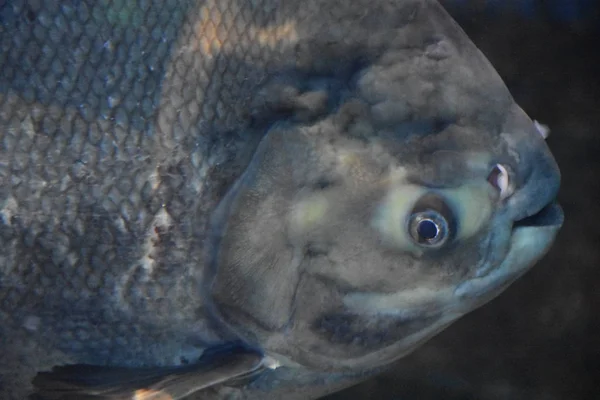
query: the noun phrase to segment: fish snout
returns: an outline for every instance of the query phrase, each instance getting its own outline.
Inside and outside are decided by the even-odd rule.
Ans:
[[[535,123],[521,111],[519,129],[515,127],[512,131],[521,133],[512,135],[509,145],[516,156],[515,170],[516,184],[514,194],[507,200],[507,207],[510,218],[518,225],[540,224],[547,225],[561,225],[563,220],[562,211],[555,202],[560,186],[561,176],[559,168],[543,136],[536,127]]]
[[[507,201],[500,219],[503,225],[507,223],[512,225],[505,234],[496,235],[496,244],[492,249],[490,259],[479,270],[475,278],[467,280],[459,285],[453,293],[460,302],[456,305],[465,310],[470,310],[484,304],[498,295],[514,281],[528,270],[548,252],[562,225],[564,218],[563,211],[556,201],[561,179],[559,168],[544,139],[533,122],[521,110],[504,130],[504,138],[514,161],[512,165],[514,176],[514,191]]]

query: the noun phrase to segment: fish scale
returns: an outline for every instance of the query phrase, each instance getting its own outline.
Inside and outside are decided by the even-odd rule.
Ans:
[[[114,3],[109,6],[93,2],[62,3],[60,9],[50,4],[38,10],[32,5],[11,4],[18,33],[8,44],[4,35],[3,45],[13,51],[2,67],[3,84],[12,87],[2,97],[2,109],[9,118],[2,118],[9,134],[4,136],[3,154],[14,154],[5,167],[13,173],[29,168],[30,160],[35,159],[35,167],[29,170],[31,186],[44,186],[43,193],[20,193],[16,186],[14,196],[30,201],[19,201],[18,213],[10,216],[13,228],[23,221],[30,244],[19,252],[19,263],[3,263],[4,269],[28,265],[31,275],[45,275],[53,279],[26,284],[13,282],[14,274],[6,273],[2,278],[21,288],[3,292],[3,306],[12,311],[19,302],[30,303],[19,310],[23,315],[37,315],[76,298],[71,288],[91,285],[92,303],[80,309],[94,308],[94,298],[116,298],[117,305],[104,307],[104,314],[97,318],[108,328],[103,332],[95,323],[84,342],[104,342],[113,329],[118,331],[119,315],[131,303],[140,302],[142,306],[156,292],[157,303],[164,303],[178,296],[166,296],[155,282],[137,285],[130,275],[144,275],[135,264],[142,241],[152,223],[152,217],[166,201],[158,196],[160,187],[148,195],[153,201],[134,215],[126,211],[149,201],[134,195],[155,184],[155,172],[146,165],[139,165],[139,160],[158,158],[162,151],[153,152],[178,132],[186,132],[201,119],[204,123],[217,124],[215,108],[223,108],[223,103],[203,102],[203,86],[212,79],[214,87],[219,87],[217,78],[226,71],[211,72],[210,60],[203,59],[187,76],[201,71],[192,84],[196,98],[182,98],[187,104],[188,113],[177,103],[183,85],[173,78],[159,104],[159,79],[167,61],[167,44],[182,23],[182,8],[200,7],[194,4],[166,3],[153,19],[148,6],[140,18]],[[40,225],[60,226],[65,220],[78,227],[76,235],[60,234],[54,229],[51,236],[44,238]],[[47,288],[62,287],[63,296],[46,303],[40,300],[40,285]],[[134,359],[146,352],[147,344],[138,343],[137,347],[130,344],[127,358]],[[149,30],[128,24],[139,19],[157,23]],[[62,346],[81,348],[83,344],[68,336]],[[18,19],[28,5],[27,14],[36,13],[36,22]],[[170,70],[189,65],[184,53]],[[51,51],[57,43],[72,46],[73,50]],[[55,330],[69,332],[72,327],[64,320]],[[57,269],[67,272],[72,269],[77,275],[57,277]],[[164,121],[163,129],[153,133],[155,120]],[[152,313],[163,314],[159,304],[151,304]],[[123,182],[129,181],[134,184],[130,191],[122,190]],[[7,244],[15,244],[16,232],[10,232]],[[94,197],[107,197],[100,205],[95,204]],[[33,137],[39,137],[37,153],[33,147]],[[52,197],[66,200],[45,205]],[[117,242],[122,254],[117,254],[111,249]],[[32,251],[42,260],[22,254]],[[15,115],[10,109],[16,109],[28,115]],[[40,216],[31,218],[31,213],[42,209]],[[126,328],[122,335],[137,337]],[[46,320],[42,316],[45,329],[53,329]],[[82,317],[83,330],[90,323]],[[49,151],[44,148],[43,141],[52,147]],[[48,255],[53,261],[45,267]],[[120,171],[132,171],[129,177]],[[77,239],[69,246],[69,237]],[[113,293],[115,284],[121,293]],[[15,145],[8,143],[12,138],[17,141]],[[156,143],[157,136],[163,140],[161,144]],[[47,160],[56,153],[56,160]],[[68,264],[59,256],[68,257]],[[34,201],[38,196],[42,204]]]

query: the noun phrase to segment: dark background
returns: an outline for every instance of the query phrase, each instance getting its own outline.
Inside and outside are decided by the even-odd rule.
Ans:
[[[386,375],[327,398],[331,400],[350,399],[519,399],[536,400],[573,399],[600,399],[600,225],[600,2],[576,0],[441,0],[445,6],[500,73],[516,100],[532,118],[550,126],[551,132],[548,142],[562,170],[562,186],[559,199],[565,211],[566,221],[553,249],[535,268],[497,299],[462,319],[412,355],[403,359]]]
[[[550,126],[552,132],[548,142],[561,167],[563,178],[560,200],[565,211],[566,221],[554,247],[544,260],[497,299],[463,318],[413,354],[401,360],[386,374],[328,398],[332,400],[351,399],[449,399],[514,400],[600,399],[600,213],[600,75],[600,0],[441,0],[454,17],[500,73],[517,101],[531,117]],[[0,7],[8,2],[0,0]]]

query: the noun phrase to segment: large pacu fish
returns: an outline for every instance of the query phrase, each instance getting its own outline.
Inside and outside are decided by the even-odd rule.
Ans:
[[[0,2],[0,399],[73,399],[314,399],[369,377],[410,352],[468,312],[493,299],[546,253],[562,223],[562,211],[554,202],[559,185],[559,170],[535,124],[515,103],[496,71],[437,2],[429,0],[226,0],[170,1],[25,0]]]

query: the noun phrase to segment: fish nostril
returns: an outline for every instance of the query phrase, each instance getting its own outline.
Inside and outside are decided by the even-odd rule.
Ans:
[[[508,167],[502,164],[496,164],[492,169],[489,174],[487,179],[490,184],[498,191],[499,197],[501,201],[506,199],[511,196],[514,190],[514,187]]]

